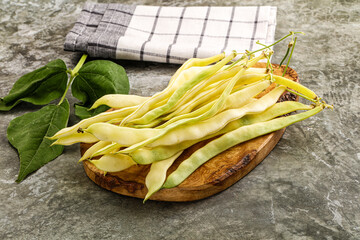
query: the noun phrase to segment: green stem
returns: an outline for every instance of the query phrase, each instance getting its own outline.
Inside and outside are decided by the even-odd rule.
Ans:
[[[260,49],[256,50],[252,52],[249,52],[247,55],[253,54],[257,52],[262,51],[273,46],[282,41],[288,37],[298,33],[305,34],[302,32],[290,32],[289,34],[278,40],[272,44]]]
[[[290,48],[288,48],[284,57],[280,63],[279,65],[281,66],[287,57],[290,51]]]
[[[83,54],[81,58],[73,70],[69,69],[67,71],[70,75],[70,80],[69,80],[65,91],[58,104],[59,106],[64,101],[66,94],[68,91],[73,81],[76,77],[78,74],[78,72],[83,65],[87,57],[87,54]]]
[[[289,53],[291,48],[292,48],[294,41],[294,33],[292,36],[292,39],[288,46],[288,48],[284,57],[280,63],[279,66],[282,66],[282,64],[286,59]]]
[[[226,66],[225,70],[228,70],[232,68],[236,65],[241,61],[245,59],[246,57],[246,55],[243,55],[241,58],[235,61],[227,67]]]
[[[71,75],[73,75],[77,74],[80,69],[84,63],[87,57],[87,54],[83,54],[81,58],[73,70],[71,71]]]
[[[312,99],[298,92],[292,90],[288,88],[287,87],[286,91],[290,92],[303,98],[315,103],[319,103],[319,100],[317,99]]]
[[[293,53],[296,43],[297,37],[295,37],[294,42],[292,47],[291,52],[289,57],[284,71],[282,76],[284,77],[284,75],[285,75],[291,59]]]
[[[63,95],[58,104],[58,105],[62,105],[61,104],[65,98],[67,91],[68,91],[71,84],[75,77],[76,76],[70,75],[70,79],[68,83],[65,91]]]
[[[264,47],[268,47],[268,46],[264,44],[259,42],[259,40],[255,43]]]
[[[258,42],[256,43],[264,46],[263,48],[250,52],[243,53],[247,56],[249,56],[257,52],[262,51],[266,49],[268,49],[273,46],[282,41],[290,36],[294,35],[299,33],[304,34],[303,32],[290,32],[289,34],[278,40],[272,44],[267,46]],[[234,62],[227,68],[224,70],[228,70],[229,69],[238,63],[245,58],[243,57]]]
[[[266,69],[268,73],[270,70],[271,75],[272,74],[274,70],[272,65],[271,62],[270,58],[271,54],[270,55],[266,54],[267,62]]]
[[[271,62],[270,57],[267,53],[265,56],[267,59],[266,70],[267,74],[269,72],[273,73],[273,68]],[[257,40],[256,44],[266,47],[267,47],[266,45],[261,43],[258,41]]]

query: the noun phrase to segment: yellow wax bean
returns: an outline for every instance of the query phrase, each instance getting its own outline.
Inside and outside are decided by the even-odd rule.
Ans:
[[[137,107],[136,106],[132,107],[124,108],[117,110],[108,112],[104,112],[92,117],[85,119],[74,125],[70,127],[64,128],[59,131],[53,136],[48,139],[55,139],[73,135],[74,134],[76,134],[80,127],[81,128],[85,128],[96,122],[106,122],[115,118],[123,118],[123,117],[128,115],[134,111]]]
[[[144,97],[135,95],[119,94],[108,94],[103,96],[97,100],[95,102],[90,109],[93,109],[98,107],[102,105],[104,105],[108,106],[112,108],[117,108],[117,109],[134,106],[141,104],[146,100],[150,98],[148,97]]]
[[[247,71],[251,74],[266,74],[266,68],[249,68]]]
[[[124,118],[128,116],[130,114],[126,115],[125,115],[118,118],[115,118],[115,117],[108,121],[104,121],[102,122],[112,123],[118,125],[122,122]],[[163,100],[154,104],[155,107],[163,105],[167,100],[168,99],[163,99]],[[140,107],[140,105],[136,106],[139,107]]]
[[[154,128],[158,126],[159,125],[164,122],[162,119],[156,119],[154,120],[148,124],[140,125],[131,125],[131,127],[136,128]]]
[[[169,83],[170,84],[176,79],[178,78],[181,73],[182,72],[192,67],[197,67],[206,66],[210,64],[218,61],[224,58],[225,57],[224,53],[219,54],[208,58],[191,58],[186,61],[175,73],[170,80]]]
[[[110,142],[104,141],[100,141],[98,142],[93,145],[88,149],[86,151],[80,159],[79,162],[83,161],[84,160],[92,157],[94,153],[100,149],[104,148],[104,147],[109,145],[110,144],[112,143]]]
[[[235,85],[235,86],[239,87],[244,85],[253,83],[263,79],[268,75],[264,74],[252,74],[246,73],[248,74],[244,74]]]
[[[73,134],[68,136],[58,138],[55,142],[52,143],[52,145],[71,145],[77,143],[83,142],[84,143],[94,143],[100,140],[93,135],[89,133],[77,133],[77,132]]]
[[[105,172],[118,172],[126,169],[136,164],[132,159],[130,156],[123,154],[109,154],[101,157],[100,159],[96,160],[87,160],[89,161],[93,164],[99,169]]]
[[[90,158],[91,158],[102,155],[114,153],[120,150],[121,146],[121,145],[117,143],[109,142],[111,143],[107,145],[102,148],[97,150],[98,151],[93,152],[93,153]]]
[[[273,74],[273,79],[274,77],[276,83],[286,86],[302,94],[311,99],[316,99],[318,98],[316,94],[311,90],[307,88],[299,83],[280,76],[274,75]]]
[[[148,191],[144,199],[144,203],[147,200],[156,192],[161,188],[166,179],[166,175],[167,171],[169,168],[177,158],[181,155],[182,151],[180,151],[170,158],[152,163],[149,171],[145,179],[145,184],[148,190]]]
[[[118,126],[106,123],[95,123],[91,125],[86,129],[84,129],[85,132],[94,135],[98,139],[104,141],[108,141],[115,142],[123,146],[130,146],[154,136],[162,130],[158,129],[141,129],[126,127]]]

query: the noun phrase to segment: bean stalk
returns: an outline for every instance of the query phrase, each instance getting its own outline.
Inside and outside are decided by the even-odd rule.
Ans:
[[[59,105],[64,101],[66,94],[68,91],[73,81],[76,77],[78,74],[78,72],[85,62],[86,58],[87,58],[87,54],[83,54],[81,58],[73,70],[69,69],[68,68],[67,72],[70,76],[70,79],[68,83],[65,91],[58,104]]]

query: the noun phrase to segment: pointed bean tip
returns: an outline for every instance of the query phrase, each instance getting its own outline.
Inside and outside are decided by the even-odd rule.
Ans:
[[[45,136],[46,139],[53,140],[57,139],[58,138],[54,137],[56,135],[52,136]]]
[[[151,193],[150,196],[148,192],[143,200],[143,204],[145,204],[145,202],[151,197]]]

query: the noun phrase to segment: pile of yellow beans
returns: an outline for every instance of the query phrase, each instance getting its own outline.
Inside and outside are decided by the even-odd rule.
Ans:
[[[321,100],[313,91],[298,83],[283,77],[274,75],[266,69],[252,68],[261,59],[268,59],[272,51],[267,51],[256,57],[244,57],[234,63],[230,64],[238,55],[235,51],[229,55],[221,54],[203,59],[193,58],[184,63],[171,78],[167,87],[162,91],[150,97],[144,97],[132,95],[106,95],[96,101],[92,109],[104,104],[115,109],[81,121],[74,126],[62,129],[53,136],[54,144],[68,145],[80,142],[93,144],[83,155],[79,161],[88,160],[103,172],[118,172],[137,164],[151,164],[150,170],[145,181],[148,191],[145,200],[162,188],[172,188],[177,186],[199,167],[210,159],[237,144],[280,129],[314,115],[326,107],[331,107]],[[177,169],[167,177],[167,170],[185,149],[201,141],[217,137],[201,148],[196,151],[179,165]],[[284,91],[291,91],[313,102],[309,105],[292,101],[277,102]],[[275,83],[276,87],[264,94],[265,90]],[[299,113],[287,116],[283,115],[300,110],[304,110]]]

